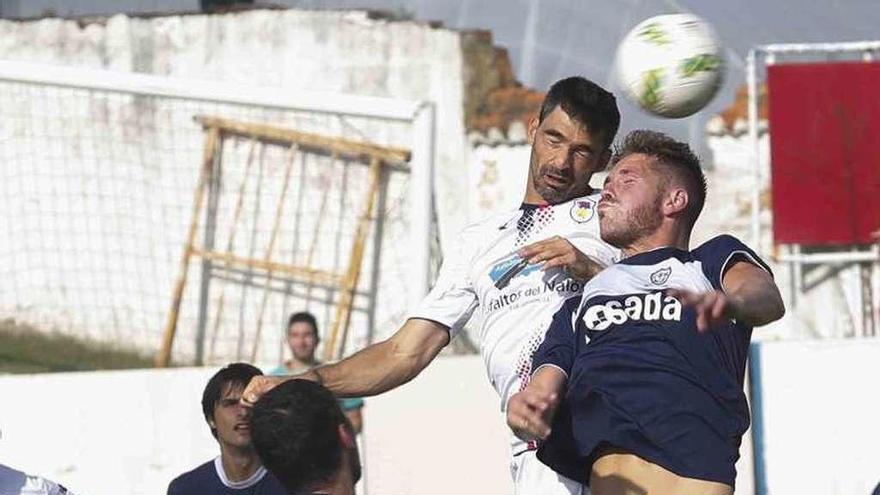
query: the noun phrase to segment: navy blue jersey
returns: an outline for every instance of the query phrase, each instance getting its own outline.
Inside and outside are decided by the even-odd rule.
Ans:
[[[562,475],[585,482],[599,447],[612,446],[628,451],[684,477],[715,481],[733,486],[741,436],[749,426],[749,411],[742,387],[751,328],[732,320],[703,334],[696,330],[695,311],[663,293],[673,287],[698,292],[724,290],[722,281],[725,271],[737,261],[745,261],[770,270],[751,250],[733,236],[718,236],[692,251],[663,248],[631,256],[601,272],[585,286],[581,300],[571,299],[555,316],[548,333],[533,359],[533,370],[543,366],[556,366],[568,375],[567,390],[556,416],[551,436],[540,446],[538,457]]]
[[[239,482],[233,482],[227,479],[223,470],[219,457],[214,460],[205,463],[192,470],[177,477],[169,485],[166,495],[287,495],[286,491],[277,479],[262,466],[247,480]]]

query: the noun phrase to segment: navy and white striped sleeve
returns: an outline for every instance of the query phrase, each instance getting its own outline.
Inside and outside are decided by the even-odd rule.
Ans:
[[[576,339],[575,330],[572,325],[573,317],[578,313],[581,297],[570,297],[556,312],[541,344],[534,354],[532,360],[532,374],[536,373],[541,367],[551,366],[560,370],[568,377],[574,360]]]
[[[737,262],[742,261],[752,264],[767,271],[772,277],[772,272],[768,265],[751,249],[739,240],[731,235],[720,235],[706,242],[692,252],[701,263],[703,272],[715,290],[723,290],[723,277],[727,270]]]

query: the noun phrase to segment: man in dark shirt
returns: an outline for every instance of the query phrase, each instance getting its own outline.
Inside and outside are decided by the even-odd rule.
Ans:
[[[315,382],[304,380],[290,380],[276,387],[261,397],[253,406],[252,421],[254,447],[270,472],[276,476],[291,495],[323,494],[334,495],[354,495],[354,485],[361,477],[361,468],[354,431],[336,399],[330,391]]]
[[[278,481],[263,466],[251,442],[250,409],[239,404],[242,391],[253,376],[263,375],[259,369],[246,363],[233,363],[220,370],[209,381],[202,395],[202,407],[205,418],[220,447],[221,455],[176,478],[169,484],[167,495],[286,495],[287,493]]]

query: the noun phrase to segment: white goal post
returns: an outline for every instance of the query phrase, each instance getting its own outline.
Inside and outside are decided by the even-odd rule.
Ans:
[[[397,319],[428,291],[431,274],[430,250],[434,220],[435,107],[432,102],[300,90],[0,60],[0,182],[0,205],[6,217],[0,231],[8,240],[0,250],[7,288],[0,290],[0,318],[11,318],[40,327],[152,352],[158,344],[186,229],[185,225],[200,164],[202,128],[192,117],[202,114],[281,125],[330,136],[410,149],[411,157],[405,180],[393,181],[388,202],[400,226],[385,229],[398,236],[364,258],[379,272],[380,257],[393,258],[405,287],[393,287],[397,292],[387,293],[397,280],[361,283],[359,310],[363,315],[355,341],[365,343],[373,333],[367,327]],[[201,345],[186,345],[180,355],[187,361],[203,362]],[[380,285],[392,307],[384,312],[371,297]],[[187,309],[188,325],[195,328],[199,307]],[[198,341],[205,333],[194,328],[183,340]],[[258,359],[273,362],[280,344]],[[273,343],[280,338],[275,331],[266,340]],[[131,236],[115,236],[115,232],[136,232]],[[285,302],[285,310],[296,311],[295,305]],[[147,265],[136,261],[152,257]],[[280,306],[273,308],[281,321]]]

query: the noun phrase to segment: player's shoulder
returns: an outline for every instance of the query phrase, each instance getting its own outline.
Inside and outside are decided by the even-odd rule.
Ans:
[[[693,258],[702,262],[719,262],[725,264],[732,259],[744,259],[769,271],[770,269],[766,262],[761,259],[758,254],[743,242],[733,235],[723,234],[714,237],[705,242],[695,249],[691,251]]]
[[[506,210],[494,213],[470,223],[458,232],[456,239],[456,243],[460,252],[469,253],[473,255],[485,248],[485,246],[492,244],[493,240],[498,238],[506,229],[516,225],[517,220],[521,214],[519,208]]]
[[[691,251],[695,257],[704,256],[714,254],[719,251],[726,251],[748,249],[748,248],[743,242],[733,235],[727,234],[720,234],[706,241],[696,248]]]
[[[215,481],[219,481],[214,466],[214,461],[212,460],[204,463],[189,471],[182,473],[171,481],[168,488],[167,495],[183,495],[199,493],[216,484]]]
[[[488,230],[494,231],[503,229],[511,223],[516,221],[520,214],[520,208],[509,208],[507,209],[492,213],[468,224],[461,231],[461,235],[479,235]]]

